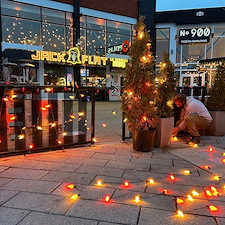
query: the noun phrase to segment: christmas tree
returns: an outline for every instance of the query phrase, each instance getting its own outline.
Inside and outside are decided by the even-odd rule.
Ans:
[[[160,73],[158,78],[159,82],[157,86],[157,100],[156,104],[157,108],[157,115],[161,118],[169,117],[173,115],[173,99],[177,93],[175,89],[176,85],[176,76],[174,70],[174,66],[170,60],[169,58],[169,54],[165,52],[163,54],[163,61],[160,65]]]
[[[208,100],[206,105],[209,110],[214,111],[225,111],[225,61],[222,61],[218,66],[216,71],[215,76],[214,82],[209,91],[210,98]]]
[[[144,22],[144,18],[140,17],[135,27],[136,35],[133,40],[129,52],[129,59],[126,68],[126,72],[124,78],[124,88],[122,98],[122,109],[124,113],[124,117],[127,123],[128,127],[132,132],[142,130],[152,129],[156,128],[158,121],[155,104],[156,104],[156,90],[154,82],[155,81],[154,64],[154,58],[150,50],[151,46],[149,33],[146,29]]]

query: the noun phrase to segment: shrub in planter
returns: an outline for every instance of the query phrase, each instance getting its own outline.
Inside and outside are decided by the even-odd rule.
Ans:
[[[124,76],[124,86],[122,98],[122,108],[124,115],[126,121],[129,129],[133,135],[133,141],[137,140],[137,141],[141,143],[134,143],[133,146],[134,150],[141,151],[151,151],[153,146],[148,147],[143,147],[144,143],[143,138],[138,137],[143,134],[143,131],[150,131],[144,133],[150,133],[151,131],[156,129],[158,122],[158,118],[155,105],[156,101],[156,94],[154,66],[154,58],[150,50],[151,46],[149,34],[144,23],[144,18],[140,17],[135,27],[136,31],[136,35],[133,40],[130,47],[129,52],[129,58],[128,62],[126,66],[126,72]]]
[[[210,125],[209,129],[207,129],[207,133],[211,135],[225,135],[225,128],[224,124],[225,120],[225,61],[222,61],[218,66],[215,75],[214,83],[213,84],[209,90],[209,98],[206,105],[209,110],[211,115],[213,119]]]

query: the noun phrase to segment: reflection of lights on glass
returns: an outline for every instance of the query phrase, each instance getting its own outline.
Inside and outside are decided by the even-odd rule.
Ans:
[[[21,140],[25,138],[25,135],[24,134],[20,134],[19,136],[18,134],[18,138]]]

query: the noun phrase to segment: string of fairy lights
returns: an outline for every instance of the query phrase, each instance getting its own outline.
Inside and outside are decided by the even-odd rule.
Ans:
[[[50,129],[54,129],[55,135],[57,137],[57,145],[64,145],[63,140],[59,138],[58,127],[58,121],[56,121],[53,110],[52,103],[50,99],[48,99],[48,102],[42,101],[38,113],[35,124],[32,124],[33,133],[33,137],[36,137],[37,132],[43,131],[44,127],[49,127]],[[68,126],[70,123],[79,122],[84,119],[84,125],[87,132],[90,131],[90,127],[89,121],[87,117],[87,112],[80,111],[74,112],[75,109],[72,107],[68,117],[63,124],[63,131],[62,136],[64,137],[68,135],[70,127]],[[19,127],[20,133],[15,135],[15,139],[21,140],[26,139],[26,141],[30,142],[33,140],[27,140],[26,137],[25,131],[28,127],[22,125],[21,121],[19,121],[17,113],[14,110],[14,113],[7,117],[7,123],[14,122]],[[0,107],[0,114],[2,116],[3,104],[10,103],[6,108],[14,108],[14,103],[17,99],[17,94],[7,94],[8,89],[6,85],[3,94],[2,100]],[[98,134],[102,131],[102,128],[108,127],[108,122],[111,118],[109,117],[112,115],[116,115],[116,109],[117,105],[115,105],[111,112],[107,116],[103,122],[101,119],[100,124],[96,130],[96,136],[91,138],[91,143],[96,143]],[[85,94],[79,92],[77,88],[73,95],[68,95],[69,99],[74,100],[76,97],[84,99],[85,98]],[[49,113],[48,124],[43,124],[43,121],[41,120],[43,113]],[[45,92],[50,93],[54,93],[54,88],[45,87]],[[29,148],[34,149],[35,147],[33,143],[30,143]],[[24,94],[26,88],[23,87],[21,90]],[[40,89],[37,89],[37,93],[39,93]],[[0,137],[0,144],[2,140],[2,137]]]
[[[129,181],[130,180],[125,180],[121,182],[105,182],[97,178],[92,186],[101,190],[103,189],[107,190],[108,187],[113,187],[121,191],[120,195],[119,193],[115,194],[115,190],[112,194],[106,194],[101,197],[89,198],[80,190],[76,186],[76,184],[65,184],[66,188],[70,193],[70,199],[74,201],[85,200],[92,200],[100,202],[104,202],[108,204],[112,203],[135,204],[140,206],[151,207],[151,198],[159,196],[163,196],[170,197],[173,201],[173,206],[171,206],[171,211],[175,213],[178,217],[183,218],[187,214],[197,214],[199,213],[194,211],[205,209],[209,211],[213,217],[219,216],[222,212],[222,206],[216,204],[216,200],[224,196],[225,190],[225,184],[221,184],[225,179],[217,175],[210,173],[209,171],[210,167],[203,165],[205,166],[193,168],[192,170],[184,169],[178,175],[172,174],[167,174],[162,182],[159,181],[160,178],[156,179],[152,178],[145,180],[139,178],[135,178],[135,180]],[[183,195],[178,192],[176,194],[176,184],[180,185],[179,184],[180,180],[185,180],[185,178],[181,179],[180,174],[184,177],[194,175],[196,171],[199,175],[199,170],[203,170],[209,172],[210,179],[216,181],[216,185],[199,186],[195,188],[185,191],[187,187],[182,191]],[[144,185],[144,192],[142,193],[134,194],[135,187],[140,187],[140,185]],[[208,147],[207,151],[211,153],[220,154],[222,153],[217,151],[212,147]],[[207,204],[199,206],[198,204],[198,200],[206,200]],[[187,206],[190,204],[194,205],[196,201],[196,207],[191,209]],[[225,156],[225,151],[221,154]],[[146,188],[150,190],[146,193]],[[133,194],[133,198],[131,197]]]

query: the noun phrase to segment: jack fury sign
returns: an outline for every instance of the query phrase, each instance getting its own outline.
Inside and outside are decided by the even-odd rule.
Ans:
[[[184,29],[180,29],[179,32],[179,44],[199,43],[208,43],[210,39],[211,32],[210,28],[206,27],[207,28],[200,28]]]

